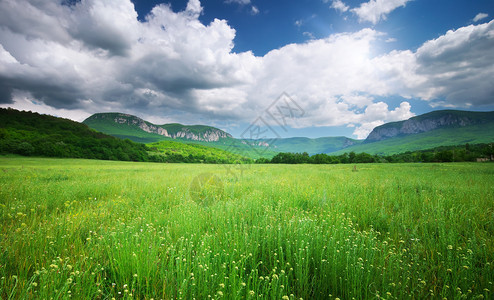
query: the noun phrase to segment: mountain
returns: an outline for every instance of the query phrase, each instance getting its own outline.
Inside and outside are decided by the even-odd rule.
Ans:
[[[372,131],[364,142],[358,145],[351,146],[343,150],[338,150],[330,154],[340,154],[353,151],[357,153],[364,152],[371,154],[379,154],[388,155],[420,150],[429,149],[442,146],[448,146],[465,144],[490,143],[494,141],[494,112],[478,112],[447,110],[440,110],[414,117],[404,121],[388,123],[377,127]]]
[[[341,149],[360,143],[361,141],[343,137],[326,137],[314,139],[299,137],[294,138],[264,139],[253,140],[245,139],[236,139],[226,132],[211,126],[197,125],[168,124],[158,125],[148,122],[138,117],[132,115],[120,113],[97,113],[84,120],[83,123],[94,129],[119,138],[127,138],[135,142],[148,143],[171,140],[190,143],[195,143],[213,147],[228,151],[244,156],[255,159],[262,157],[267,158],[271,158],[279,152],[307,152],[310,154],[327,153]]]
[[[184,125],[176,123],[160,125],[155,125],[140,118],[132,115],[120,113],[97,113],[84,120],[83,123],[94,129],[116,137],[124,138],[128,138],[137,142],[154,142],[162,140],[165,138],[189,140],[193,141],[216,142],[233,136],[219,129],[213,127],[200,125]]]
[[[397,137],[427,132],[443,128],[458,128],[476,125],[488,124],[494,122],[494,112],[476,112],[452,110],[440,110],[413,117],[404,121],[388,123],[377,127],[371,132],[364,142],[365,143],[375,142]]]

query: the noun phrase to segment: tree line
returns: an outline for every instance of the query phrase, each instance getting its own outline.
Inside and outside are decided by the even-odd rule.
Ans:
[[[256,163],[291,164],[341,164],[370,163],[381,163],[430,162],[469,162],[476,161],[480,158],[486,160],[491,160],[494,155],[493,143],[485,144],[474,144],[470,145],[468,143],[464,145],[452,146],[443,146],[425,150],[413,151],[390,155],[372,155],[364,152],[360,153],[351,152],[338,155],[320,154],[310,155],[306,152],[300,153],[279,153],[271,159],[261,158],[256,160]]]

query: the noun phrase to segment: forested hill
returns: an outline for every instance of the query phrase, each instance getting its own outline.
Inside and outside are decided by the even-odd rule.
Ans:
[[[127,140],[122,140],[93,130],[83,124],[66,119],[36,113],[0,108],[0,154],[17,154],[29,156],[63,157],[70,158],[82,158],[129,161],[148,161],[149,157],[146,146]]]

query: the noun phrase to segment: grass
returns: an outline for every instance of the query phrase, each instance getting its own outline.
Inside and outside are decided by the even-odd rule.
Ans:
[[[350,165],[244,165],[232,170],[231,166],[136,163],[104,161],[0,157],[0,298],[5,299],[63,298],[122,299],[209,299],[301,299],[368,299],[479,298],[492,299],[494,286],[494,164],[380,164],[358,165],[356,173]],[[191,184],[210,173],[219,184]],[[197,193],[190,193],[191,186],[205,188]]]

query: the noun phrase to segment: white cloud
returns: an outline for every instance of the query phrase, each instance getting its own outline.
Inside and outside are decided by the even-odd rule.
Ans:
[[[359,21],[362,22],[366,21],[375,24],[382,20],[385,20],[387,15],[397,8],[404,6],[411,0],[370,0],[369,2],[361,3],[360,7],[350,10],[355,13],[359,17]]]
[[[460,106],[493,104],[494,86],[490,78],[494,78],[494,30],[494,20],[489,23],[467,26],[454,31],[449,31],[443,36],[425,43],[415,53],[418,74],[427,78],[419,87],[420,91],[415,94],[424,100],[433,100],[441,97],[451,104]]]
[[[477,22],[488,17],[488,14],[484,13],[479,13],[473,18],[473,22]]]
[[[360,119],[360,125],[355,129],[354,134],[360,139],[365,138],[374,128],[383,124],[387,122],[391,122],[395,121],[406,120],[416,115],[410,111],[411,107],[408,102],[402,102],[399,107],[395,108],[394,110],[390,111],[387,104],[383,102],[371,103],[373,104],[368,105],[363,114],[359,115]]]
[[[242,5],[246,5],[251,3],[251,1],[249,0],[225,0],[225,3],[234,3]]]
[[[303,35],[310,39],[313,39],[311,40],[315,39],[315,37],[313,33],[311,32],[303,32]]]
[[[252,6],[251,9],[251,13],[252,15],[256,15],[259,14],[260,11],[259,10],[256,6]]]
[[[343,1],[339,0],[333,0],[331,5],[330,7],[340,12],[345,12],[349,10],[349,6],[346,5]]]

